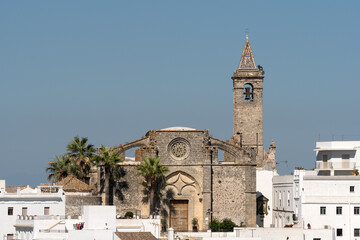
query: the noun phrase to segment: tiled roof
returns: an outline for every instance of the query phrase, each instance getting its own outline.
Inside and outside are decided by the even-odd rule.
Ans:
[[[124,240],[158,240],[149,232],[116,232],[115,235],[119,238],[117,239]]]
[[[238,68],[240,70],[256,70],[256,66],[252,51],[250,45],[248,38],[247,36],[246,38],[245,46],[244,48],[240,62]]]
[[[6,191],[8,193],[16,193],[18,188],[20,188],[20,190],[22,190],[28,187],[28,185],[23,185],[19,186],[6,186],[5,192]]]
[[[92,187],[78,179],[74,176],[70,175],[58,182],[56,185],[60,185],[63,186],[63,191],[67,192],[90,192],[92,189]]]

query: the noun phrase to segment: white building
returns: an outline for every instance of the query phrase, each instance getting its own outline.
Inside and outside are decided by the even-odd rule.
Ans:
[[[16,235],[14,226],[19,215],[24,219],[30,216],[42,216],[46,215],[50,216],[65,215],[65,197],[61,187],[38,187],[34,189],[28,186],[16,187],[6,187],[5,180],[0,180],[0,239],[15,239]]]
[[[303,179],[303,188],[301,200],[302,202],[302,219],[305,227],[318,228],[331,228],[335,230],[336,239],[360,239],[360,176],[307,176],[305,175]]]
[[[257,205],[257,218],[256,222],[258,227],[269,227],[272,225],[273,211],[272,207],[273,201],[273,189],[272,187],[273,177],[277,175],[276,169],[268,169],[260,168],[256,170],[256,187],[257,193],[256,191]],[[261,203],[265,205],[264,207],[260,207]]]
[[[293,224],[294,208],[294,190],[293,192],[294,184],[294,179],[293,175],[283,175],[281,176],[275,176],[273,179],[273,222],[274,226],[278,228]]]
[[[316,168],[313,170],[295,170],[293,175],[282,176],[274,177],[273,183],[274,199],[274,215],[273,219],[275,227],[283,227],[290,218],[290,213],[293,213],[292,221],[295,227],[309,228],[314,229],[333,229],[335,239],[360,239],[360,176],[356,176],[357,171],[360,167],[360,141],[332,141],[330,142],[317,142],[314,150],[316,153]]]
[[[44,216],[40,217],[32,216],[25,218],[20,217],[15,223],[17,239],[24,239],[28,240],[33,239],[41,239],[56,240],[60,239],[75,240],[86,240],[90,239],[109,240],[117,239],[113,234],[117,232],[151,232],[156,238],[160,238],[160,219],[116,219],[116,206],[82,206],[81,216],[78,217],[78,219],[64,218],[60,216],[56,217]]]
[[[316,151],[316,169],[320,175],[329,175],[333,176],[344,175],[352,175],[353,171],[360,168],[360,141],[330,141],[328,142],[317,142],[314,151]]]

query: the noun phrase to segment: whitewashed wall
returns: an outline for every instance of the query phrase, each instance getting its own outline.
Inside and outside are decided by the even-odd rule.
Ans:
[[[264,216],[262,224],[263,224],[263,227],[268,227],[272,224],[273,212],[273,208],[272,210],[273,204],[273,190],[272,185],[273,177],[275,173],[274,171],[270,171],[259,169],[257,169],[256,174],[256,190],[257,192],[256,197],[258,197],[262,195],[269,199],[268,206],[271,208],[268,208],[268,214]],[[261,221],[260,217],[261,216],[257,215],[257,225],[260,226],[259,221]]]

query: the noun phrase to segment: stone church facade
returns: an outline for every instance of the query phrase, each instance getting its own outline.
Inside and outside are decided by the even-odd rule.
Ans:
[[[238,225],[242,224],[251,227],[256,227],[256,168],[267,166],[275,167],[274,145],[268,153],[263,146],[263,118],[262,105],[263,83],[263,72],[261,67],[257,67],[247,38],[239,66],[232,75],[233,85],[233,135],[228,141],[223,141],[210,136],[208,130],[199,130],[183,127],[178,127],[148,131],[145,136],[135,141],[118,146],[117,149],[126,161],[121,164],[123,176],[118,184],[114,188],[112,200],[117,209],[118,215],[123,215],[128,211],[132,211],[136,216],[149,217],[149,203],[145,201],[144,190],[136,169],[145,157],[159,157],[162,165],[167,166],[169,171],[166,177],[166,186],[162,193],[159,212],[162,218],[167,220],[167,227],[172,227],[178,231],[187,231],[192,229],[192,219],[197,217],[199,230],[206,230],[211,220],[215,218],[219,220],[229,218]],[[102,180],[101,170],[92,175],[91,183],[101,193]],[[135,159],[130,159],[125,157],[127,151],[135,149]],[[224,159],[219,159],[219,154],[222,150]]]

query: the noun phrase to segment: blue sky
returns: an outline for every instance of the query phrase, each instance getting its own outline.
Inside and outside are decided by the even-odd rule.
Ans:
[[[186,126],[198,129],[209,129],[213,136],[226,140],[232,135],[232,74],[238,65],[245,40],[245,29],[249,30],[249,37],[256,63],[262,65],[265,71],[264,90],[264,144],[266,148],[273,139],[277,146],[278,171],[282,174],[289,173],[296,165],[312,169],[315,159],[313,149],[317,140],[341,139],[343,134],[345,140],[360,140],[359,119],[359,96],[360,83],[357,70],[360,63],[359,1],[353,1],[109,1],[4,1],[0,2],[0,179],[6,179],[8,185],[23,184],[36,185],[46,180],[45,166],[56,156],[64,153],[67,143],[76,135],[88,137],[90,142],[98,146],[102,144],[112,146],[138,139],[151,129],[158,129],[174,126]]]

